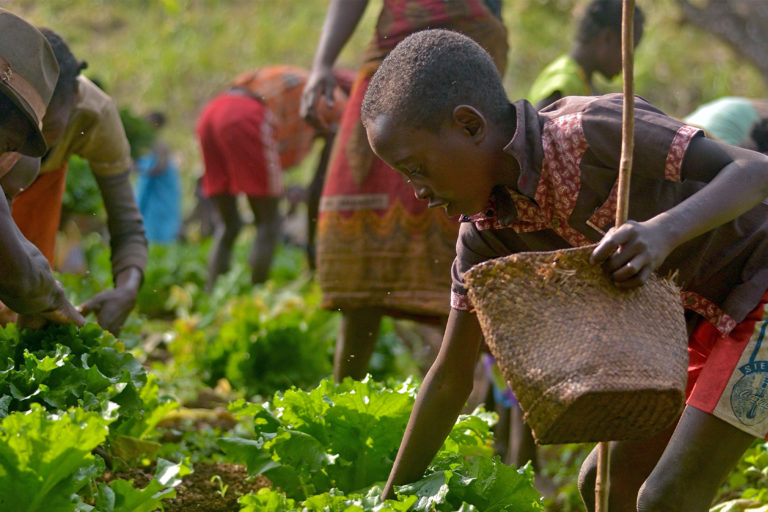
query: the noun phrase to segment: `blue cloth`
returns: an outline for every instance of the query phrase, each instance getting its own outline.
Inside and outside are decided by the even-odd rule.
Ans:
[[[170,158],[164,170],[154,174],[150,174],[157,160],[157,154],[153,152],[139,158],[136,162],[138,174],[135,191],[140,212],[143,218],[147,238],[150,242],[161,243],[170,243],[177,239],[181,225],[181,190],[179,173],[176,165]]]

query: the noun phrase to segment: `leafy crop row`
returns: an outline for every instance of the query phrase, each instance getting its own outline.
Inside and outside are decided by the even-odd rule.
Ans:
[[[460,417],[423,479],[397,489],[397,499],[380,502],[381,486],[394,459],[414,401],[416,386],[409,380],[392,389],[368,378],[360,382],[347,379],[339,385],[324,380],[310,392],[294,389],[276,393],[268,403],[256,404],[241,400],[230,404],[230,410],[245,423],[248,436],[222,438],[220,445],[233,460],[246,464],[250,473],[267,475],[275,488],[241,498],[242,510],[262,510],[280,512],[299,510],[375,510],[460,511],[480,510],[488,512],[511,510],[523,512],[541,510],[539,493],[533,488],[533,474],[529,466],[517,470],[501,463],[497,457],[492,457],[491,415],[480,411]]]

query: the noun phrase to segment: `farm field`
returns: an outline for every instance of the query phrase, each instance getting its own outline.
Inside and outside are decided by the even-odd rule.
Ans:
[[[385,320],[367,379],[334,384],[330,376],[339,316],[320,307],[320,291],[303,254],[301,229],[282,240],[266,284],[251,286],[247,257],[254,233],[246,228],[237,241],[232,267],[206,292],[206,264],[211,242],[194,222],[185,228],[185,239],[166,245],[151,245],[148,265],[136,307],[117,338],[91,322],[81,329],[69,325],[24,332],[12,324],[0,329],[0,512],[303,511],[583,511],[576,485],[580,463],[594,445],[541,446],[541,469],[506,466],[494,453],[495,414],[480,407],[461,416],[422,480],[398,488],[398,499],[382,502],[380,493],[393,462],[424,369],[428,343],[414,323]],[[290,63],[309,68],[327,3],[321,0],[0,0],[0,6],[59,32],[70,42],[74,54],[90,62],[85,74],[100,81],[129,118],[158,107],[166,109],[170,122],[163,132],[182,170],[185,213],[195,207],[193,188],[202,166],[193,134],[195,119],[203,103],[241,71],[267,64]],[[766,96],[766,88],[758,73],[725,46],[689,26],[678,26],[674,0],[639,1],[648,14],[646,38],[638,49],[636,91],[673,115],[682,117],[700,103],[722,95]],[[77,304],[111,285],[109,246],[105,240],[103,212],[86,163],[70,162],[65,217],[76,232],[62,231],[59,243],[82,259],[79,272],[56,272],[71,301]],[[521,96],[540,67],[567,48],[573,0],[504,1],[511,51],[505,84],[512,96]],[[756,440],[722,487],[710,512],[768,512],[768,443]],[[340,58],[343,66],[355,68],[375,21],[375,1]],[[288,184],[306,185],[316,154],[285,176]],[[549,482],[545,497],[536,488],[541,481]],[[618,83],[600,83],[605,90],[618,90]]]

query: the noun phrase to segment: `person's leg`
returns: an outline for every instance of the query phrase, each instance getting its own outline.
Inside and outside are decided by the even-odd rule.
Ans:
[[[637,506],[638,512],[705,512],[709,509],[719,487],[733,467],[737,464],[743,453],[754,440],[753,436],[736,428],[722,420],[691,406],[687,406],[677,427],[659,461],[639,491]]]
[[[538,456],[535,441],[531,429],[523,420],[523,412],[517,404],[513,404],[509,409],[509,451],[507,461],[517,467],[523,466],[526,462],[531,461],[534,470],[539,470],[539,465]]]
[[[638,494],[639,490],[661,456],[675,427],[671,426],[648,439],[637,441],[622,441],[610,443],[610,475],[609,506],[611,512],[635,512]],[[595,447],[585,460],[581,467],[578,484],[580,493],[587,511],[592,512],[595,507],[595,485],[597,461],[597,447]]]
[[[220,274],[224,273],[229,269],[232,247],[241,227],[241,222],[237,208],[236,196],[225,194],[218,194],[210,197],[210,201],[213,207],[214,239],[208,263],[208,279],[206,285],[207,290],[211,291],[216,280]]]
[[[334,361],[334,378],[338,383],[345,377],[351,377],[355,379],[362,379],[366,374],[371,356],[375,348],[375,344],[379,333],[381,321],[383,314],[379,308],[356,308],[343,310],[339,333],[337,340]]]
[[[253,213],[256,232],[252,249],[248,260],[252,270],[252,284],[263,283],[267,279],[274,255],[276,245],[280,232],[279,197],[249,197],[248,202]]]

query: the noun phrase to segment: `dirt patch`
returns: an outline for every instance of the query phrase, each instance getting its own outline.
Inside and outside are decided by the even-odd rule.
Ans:
[[[165,512],[237,512],[241,509],[237,498],[250,492],[254,492],[263,487],[271,487],[271,482],[261,475],[249,480],[245,466],[226,463],[196,463],[194,467],[194,473],[182,477],[182,482],[176,489],[176,498],[163,501]],[[134,487],[141,488],[145,487],[153,477],[153,468],[129,468],[128,470],[117,473],[106,472],[101,479],[108,482],[120,478],[134,481]]]
[[[271,486],[269,480],[260,475],[250,480],[245,467],[241,465],[222,463],[199,463],[194,466],[194,473],[184,477],[181,484],[177,488],[176,498],[164,502],[166,512],[236,512],[240,510],[240,506],[237,501],[240,496],[256,491],[261,488]]]

